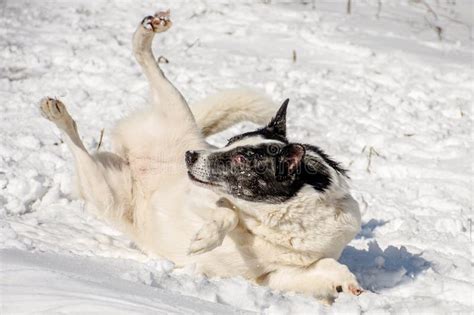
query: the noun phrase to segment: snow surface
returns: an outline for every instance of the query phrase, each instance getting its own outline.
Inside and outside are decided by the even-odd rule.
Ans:
[[[153,1],[0,1],[0,159],[0,312],[4,314],[37,312],[50,313],[236,313],[254,312],[275,314],[340,313],[388,314],[393,313],[473,313],[472,234],[472,114],[473,86],[472,41],[473,5],[471,1],[425,1],[437,14],[429,13],[423,1],[383,1],[379,11],[377,0],[353,1],[352,14],[346,16],[346,1],[314,1],[314,10],[311,1],[272,1],[269,5],[259,1]],[[311,298],[296,294],[284,294],[252,285],[242,279],[206,279],[193,274],[192,267],[176,270],[171,262],[142,254],[127,238],[84,211],[83,203],[73,197],[71,156],[51,124],[39,116],[37,101],[47,95],[63,99],[76,119],[86,144],[92,149],[97,146],[101,128],[105,128],[105,149],[109,148],[109,131],[116,121],[147,101],[147,85],[131,55],[130,36],[143,16],[170,6],[175,27],[154,44],[171,63],[164,66],[169,77],[192,102],[223,87],[252,86],[266,91],[277,103],[289,96],[289,132],[291,139],[321,146],[350,169],[354,195],[360,203],[364,221],[362,230],[344,252],[340,260],[349,266],[367,292],[357,298],[342,294],[331,308],[321,305]],[[254,127],[243,123],[211,139],[219,146],[231,135]],[[435,27],[442,29],[440,42]]]

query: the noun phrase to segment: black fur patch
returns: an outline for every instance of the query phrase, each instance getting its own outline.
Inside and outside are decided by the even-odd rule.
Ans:
[[[283,143],[288,143],[288,140],[284,137],[278,134],[276,134],[270,131],[265,127],[266,128],[259,129],[255,131],[247,132],[233,137],[229,139],[227,144],[226,147],[234,143],[243,139],[257,136],[261,136],[263,139],[274,140],[279,141]]]
[[[339,173],[344,176],[348,178],[347,172],[349,172],[341,166],[339,162],[337,162],[334,160],[329,156],[321,149],[319,147],[307,144],[304,144],[304,148],[305,147],[307,151],[312,151],[316,153],[331,167]]]
[[[301,175],[301,179],[304,183],[312,186],[316,190],[322,192],[326,190],[330,186],[332,182],[330,173],[328,169],[324,164],[319,161],[317,157],[313,156],[308,152],[305,157],[303,163]]]

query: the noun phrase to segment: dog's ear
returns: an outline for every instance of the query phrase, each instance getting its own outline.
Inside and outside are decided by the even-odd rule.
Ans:
[[[281,161],[284,173],[290,175],[296,172],[300,166],[303,159],[306,151],[303,145],[299,144],[289,144],[282,149],[281,154]]]
[[[289,99],[286,99],[281,106],[275,116],[270,122],[267,126],[266,129],[272,133],[276,134],[284,138],[286,138],[286,117],[288,102],[289,104]]]

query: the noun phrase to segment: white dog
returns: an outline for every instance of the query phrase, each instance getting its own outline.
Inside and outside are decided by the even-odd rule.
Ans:
[[[121,121],[114,131],[115,153],[103,152],[93,155],[89,154],[80,139],[76,125],[62,102],[47,97],[41,101],[41,112],[60,129],[74,157],[81,197],[93,207],[95,213],[126,233],[145,252],[156,254],[174,261],[179,266],[195,264],[198,271],[206,275],[223,277],[242,276],[256,283],[269,286],[274,289],[306,293],[327,302],[332,302],[340,291],[358,295],[362,292],[353,274],[337,261],[343,249],[360,229],[360,216],[357,204],[349,194],[344,170],[317,147],[305,144],[289,143],[286,137],[286,101],[267,126],[256,131],[235,136],[222,150],[213,148],[205,142],[206,137],[245,119],[260,123],[269,121],[274,108],[269,101],[249,90],[237,90],[224,92],[208,99],[190,109],[182,95],[166,78],[153,56],[151,45],[155,34],[168,30],[171,25],[168,12],[160,12],[144,19],[134,34],[133,47],[135,56],[149,82],[152,96],[152,106]]]

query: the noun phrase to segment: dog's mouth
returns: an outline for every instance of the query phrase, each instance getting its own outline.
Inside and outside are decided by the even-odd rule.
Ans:
[[[188,172],[188,177],[193,181],[202,185],[209,186],[218,187],[221,186],[215,183],[209,182],[208,182],[201,180],[196,177],[189,171]]]

